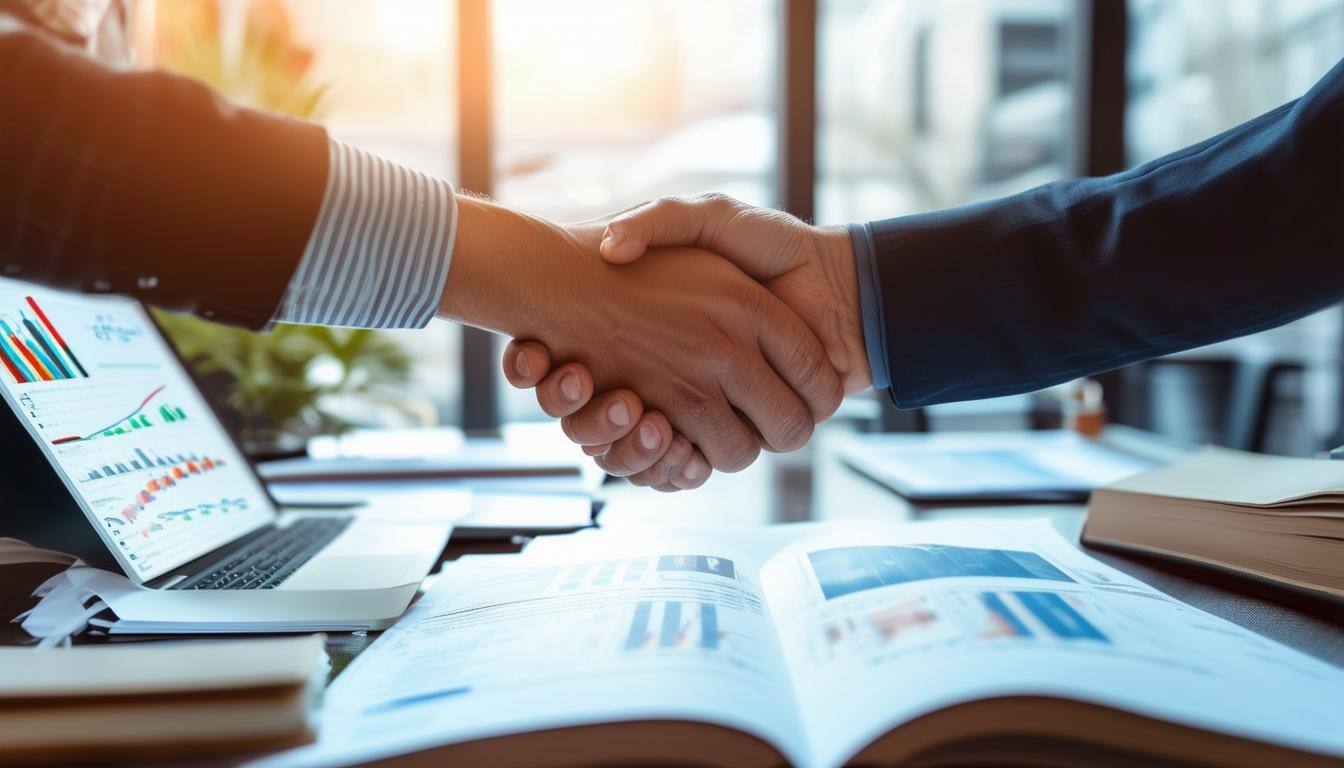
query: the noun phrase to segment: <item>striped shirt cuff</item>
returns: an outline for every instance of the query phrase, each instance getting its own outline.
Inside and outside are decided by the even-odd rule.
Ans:
[[[873,388],[878,391],[891,387],[890,369],[888,365],[886,340],[877,263],[871,228],[869,224],[851,224],[848,229],[853,245],[865,345]]]
[[[273,320],[284,322],[370,328],[423,328],[435,315],[447,278],[456,231],[457,211],[452,186],[445,181],[417,172],[334,139],[329,143],[330,163],[325,195],[310,239]]]

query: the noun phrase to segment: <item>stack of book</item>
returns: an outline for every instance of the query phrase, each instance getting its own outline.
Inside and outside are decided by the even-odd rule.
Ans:
[[[130,762],[272,749],[311,742],[310,710],[325,681],[326,658],[320,635],[270,639],[114,644],[43,650],[13,647],[0,648],[0,764],[66,764],[91,760]]]
[[[1330,598],[1344,599],[1344,461],[1277,457],[1210,448],[1183,461],[1123,480],[1093,492],[1083,538],[1086,542],[1199,563]]]

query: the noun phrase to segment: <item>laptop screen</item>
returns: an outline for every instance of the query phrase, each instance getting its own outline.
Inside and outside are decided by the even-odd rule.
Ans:
[[[139,581],[148,581],[272,521],[276,512],[253,472],[143,308],[127,298],[60,293],[0,277],[0,392],[36,441],[117,559]]]

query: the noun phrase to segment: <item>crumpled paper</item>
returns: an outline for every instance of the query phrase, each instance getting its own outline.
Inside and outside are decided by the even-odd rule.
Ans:
[[[33,594],[41,599],[36,606],[15,618],[26,632],[39,639],[38,648],[69,644],[72,637],[84,631],[95,616],[110,608],[102,596],[135,587],[126,577],[88,566],[77,560],[70,568],[50,578],[36,589]]]

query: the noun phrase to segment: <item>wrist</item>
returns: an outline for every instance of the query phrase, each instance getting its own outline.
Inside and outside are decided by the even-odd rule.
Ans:
[[[871,388],[872,378],[864,337],[858,278],[851,236],[845,227],[815,228],[815,238],[818,248],[818,258],[830,290],[829,303],[831,311],[825,342],[832,364],[840,375],[845,393],[851,394]]]
[[[458,231],[450,268],[437,314],[447,319],[517,337],[529,337],[542,322],[542,316],[558,295],[579,295],[565,292],[567,282],[575,278],[573,261],[581,247],[574,235],[558,225],[480,199],[459,196]]]

